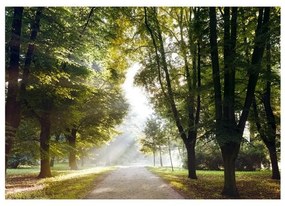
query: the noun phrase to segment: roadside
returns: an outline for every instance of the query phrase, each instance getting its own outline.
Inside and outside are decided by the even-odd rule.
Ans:
[[[187,176],[188,171],[184,169],[178,169],[172,172],[170,168],[162,168],[148,167],[149,170],[163,179],[174,189],[183,195],[187,199],[224,199],[228,198],[220,194],[223,188],[223,171],[206,171],[198,170],[197,172],[198,180],[189,179]],[[240,195],[240,199],[280,199],[280,180],[271,180],[271,171],[237,171],[236,174],[237,186],[239,190]]]
[[[6,179],[6,183],[5,198],[8,199],[80,199],[86,195],[92,189],[94,182],[99,181],[106,174],[116,168],[110,167],[97,167],[95,168],[86,169],[80,170],[59,170],[53,171],[54,177],[42,179],[37,178],[38,173],[33,169],[22,171],[19,169],[18,173],[14,174],[8,174]]]

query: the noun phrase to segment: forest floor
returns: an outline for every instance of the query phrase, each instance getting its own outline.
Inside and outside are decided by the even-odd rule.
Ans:
[[[174,190],[165,182],[159,177],[150,172],[144,167],[119,167],[119,168],[106,176],[104,180],[95,185],[95,189],[86,196],[86,199],[184,199],[181,195]]]
[[[173,171],[169,168],[147,167],[150,171],[158,175],[166,181],[173,188],[183,195],[187,199],[225,199],[229,198],[220,194],[223,188],[223,171],[206,171],[198,170],[197,173],[198,179],[196,180],[190,179],[187,177],[188,171],[184,169],[178,169],[178,168]],[[271,179],[271,171],[236,171],[236,177],[237,185],[240,195],[240,199],[280,199],[280,180],[275,180]]]

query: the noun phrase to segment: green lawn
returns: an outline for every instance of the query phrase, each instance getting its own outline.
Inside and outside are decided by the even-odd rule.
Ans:
[[[197,171],[198,180],[192,180],[187,177],[187,170],[181,169],[177,169],[173,172],[168,168],[160,168],[148,167],[149,170],[163,178],[166,182],[170,183],[171,186],[185,197],[191,199],[223,199],[227,197],[222,196],[221,193],[223,186],[223,171]],[[280,181],[274,180],[271,179],[271,171],[238,172],[236,174],[237,186],[239,190],[241,200],[242,199],[280,199]]]
[[[94,183],[99,180],[107,173],[115,169],[112,167],[97,167],[85,169],[77,170],[68,170],[68,167],[65,165],[56,165],[52,171],[53,177],[49,178],[42,179],[38,179],[37,176],[39,172],[39,168],[37,167],[16,169],[8,169],[6,179],[6,199],[80,199],[86,196],[89,191],[94,187]]]

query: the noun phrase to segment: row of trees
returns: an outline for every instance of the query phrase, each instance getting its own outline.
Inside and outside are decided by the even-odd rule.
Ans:
[[[77,169],[76,160],[79,154],[83,157],[89,149],[108,141],[116,134],[115,126],[120,124],[127,112],[128,107],[120,86],[124,79],[124,71],[127,67],[126,59],[118,55],[119,47],[117,42],[121,32],[115,20],[120,18],[120,11],[107,8],[57,8],[53,7],[45,8],[30,8],[17,7],[13,8],[6,8],[6,123],[6,169],[9,164],[15,167],[21,161],[41,158],[39,177],[51,177],[50,160],[59,155],[69,155],[69,164],[71,169]]]
[[[163,118],[174,123],[187,151],[189,178],[196,179],[196,158],[195,149],[197,138],[214,136],[220,148],[223,161],[224,175],[224,185],[223,194],[231,196],[238,196],[235,177],[235,167],[247,122],[250,126],[251,131],[263,141],[270,155],[273,179],[280,179],[276,144],[279,138],[280,67],[280,8],[240,8],[236,7],[202,8],[198,7],[190,8],[148,8],[138,8],[135,14],[130,17],[135,25],[132,39],[134,42],[133,46],[140,55],[141,69],[136,77],[137,84],[145,87],[158,114]]]
[[[143,130],[143,134],[140,138],[141,152],[147,155],[153,155],[153,165],[156,166],[156,156],[158,155],[160,166],[164,166],[163,160],[168,160],[173,171],[173,155],[179,158],[176,162],[176,166],[181,166],[187,169],[187,158],[184,144],[179,137],[179,135],[175,130],[175,125],[172,124],[165,119],[162,119],[156,116],[153,116],[148,119]],[[242,140],[239,154],[235,164],[236,170],[249,171],[265,169],[269,169],[269,155],[264,145],[258,136],[257,138],[254,132]],[[223,159],[217,141],[214,137],[214,133],[208,135],[210,136],[205,135],[198,138],[195,149],[196,158],[195,159],[197,169],[206,170],[223,170]]]
[[[203,7],[115,8],[75,8],[6,8],[6,82],[7,86],[6,99],[6,161],[18,137],[25,132],[30,123],[38,134],[28,136],[40,137],[42,178],[50,175],[49,164],[49,144],[52,138],[56,142],[61,143],[64,136],[70,144],[70,149],[75,147],[74,137],[94,142],[97,138],[106,140],[125,114],[126,106],[119,86],[124,78],[124,71],[130,62],[140,62],[141,68],[136,77],[137,84],[144,86],[157,113],[176,127],[176,132],[182,140],[187,152],[188,178],[197,179],[195,150],[197,138],[201,137],[214,136],[220,148],[223,160],[224,174],[224,184],[223,195],[238,196],[235,178],[235,165],[247,121],[255,135],[260,137],[269,150],[273,173],[271,178],[280,179],[277,161],[276,142],[279,138],[280,100],[280,8],[246,8],[230,7],[209,8]],[[69,159],[74,159],[74,153]]]

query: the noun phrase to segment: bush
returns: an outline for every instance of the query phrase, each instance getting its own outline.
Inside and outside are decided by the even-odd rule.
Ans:
[[[241,145],[240,151],[238,157],[236,161],[236,170],[245,171],[250,171],[259,170],[263,167],[269,167],[269,161],[266,156],[266,150],[262,142],[258,141],[250,142],[244,141]],[[219,170],[223,169],[223,161],[220,149],[217,143],[213,141],[206,143],[201,140],[197,142],[196,151],[196,169],[201,170]],[[183,164],[183,168],[187,168],[187,158],[185,157]]]
[[[38,161],[32,155],[28,153],[25,153],[21,154],[18,153],[11,155],[8,160],[7,164],[8,168],[12,168],[15,169],[20,165],[38,165]]]

